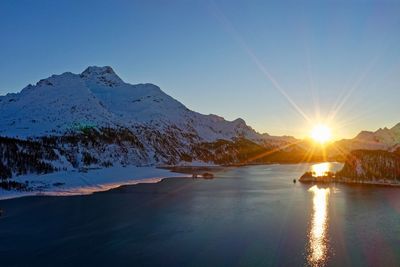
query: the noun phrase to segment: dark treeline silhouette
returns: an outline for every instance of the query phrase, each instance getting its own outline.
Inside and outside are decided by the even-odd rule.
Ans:
[[[12,177],[13,174],[17,175],[21,175],[29,173],[46,173],[54,171],[54,167],[45,161],[52,161],[58,158],[53,149],[42,145],[40,142],[31,140],[21,140],[13,138],[0,137],[0,179],[4,180]]]
[[[356,181],[390,180],[400,182],[400,150],[393,152],[384,151],[380,150],[355,150],[350,153],[347,158],[344,166],[342,170],[337,173],[338,177],[350,178]]]
[[[116,157],[122,165],[129,163],[128,149],[132,150],[135,158],[144,159],[146,155],[140,155],[144,151],[144,147],[134,133],[126,129],[116,129],[104,128],[100,130],[93,129],[84,129],[79,132],[69,132],[61,136],[48,136],[36,138],[20,139],[0,136],[0,178],[3,182],[12,177],[32,173],[43,174],[61,170],[69,166],[73,168],[79,168],[96,164],[103,167],[111,167]],[[115,145],[119,149],[114,151],[106,151],[108,145]],[[102,160],[96,157],[106,154]]]

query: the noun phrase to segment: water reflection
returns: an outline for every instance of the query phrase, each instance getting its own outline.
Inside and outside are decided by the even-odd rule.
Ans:
[[[310,266],[324,266],[326,262],[327,258],[328,250],[328,239],[327,235],[328,221],[328,214],[327,210],[329,201],[330,188],[319,188],[315,185],[308,190],[313,193],[313,211],[311,224],[310,231],[308,235],[309,241],[308,245],[307,260]]]
[[[317,177],[320,176],[324,176],[329,172],[331,171],[331,163],[327,162],[322,163],[316,164],[315,164],[311,166],[311,171],[313,176]]]

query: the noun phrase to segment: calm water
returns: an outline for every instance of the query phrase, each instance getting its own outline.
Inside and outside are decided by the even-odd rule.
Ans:
[[[146,184],[124,187],[114,190],[89,196],[63,197],[31,197],[4,201],[0,201],[0,206],[7,212],[0,220],[0,266],[111,266],[338,266],[400,266],[400,188],[338,185],[324,188],[292,182],[311,165],[272,165],[246,167],[231,169],[217,174],[214,180],[180,178],[165,180],[158,184]],[[315,173],[333,166],[314,166]]]

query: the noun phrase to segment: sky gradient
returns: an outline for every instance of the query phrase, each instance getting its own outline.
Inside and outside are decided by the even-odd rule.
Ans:
[[[299,137],[306,136],[314,123],[328,121],[336,138],[351,138],[361,130],[375,130],[380,127],[391,127],[400,121],[400,1],[301,1],[218,1],[95,1],[51,0],[25,1],[5,0],[0,2],[0,95],[19,91],[28,84],[51,75],[69,71],[80,74],[88,65],[109,65],[128,83],[151,82],[161,87],[164,91],[195,111],[220,115],[230,120],[240,117],[258,131],[278,135],[293,135]]]

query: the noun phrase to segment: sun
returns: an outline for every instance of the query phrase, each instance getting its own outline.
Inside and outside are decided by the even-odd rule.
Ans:
[[[319,124],[315,126],[314,127],[311,132],[311,136],[314,141],[319,143],[322,144],[323,144],[331,140],[332,137],[331,130],[329,127],[323,124]]]

